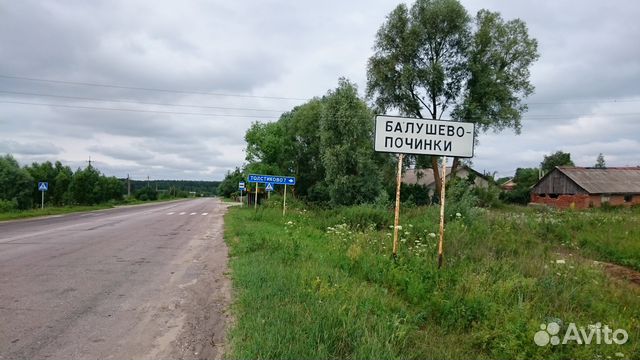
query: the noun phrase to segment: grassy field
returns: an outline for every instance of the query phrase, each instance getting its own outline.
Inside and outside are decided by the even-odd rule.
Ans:
[[[435,359],[640,359],[640,288],[623,280],[608,276],[601,265],[591,259],[606,260],[638,268],[640,256],[640,211],[636,210],[565,212],[519,208],[508,208],[497,211],[453,209],[449,213],[446,231],[444,269],[437,270],[436,239],[438,219],[436,208],[412,208],[402,212],[400,257],[395,261],[391,258],[391,211],[364,207],[346,208],[338,210],[306,210],[298,205],[284,219],[279,208],[247,209],[232,207],[226,217],[226,240],[230,247],[230,263],[235,295],[233,309],[235,324],[230,333],[229,358],[344,359],[380,358]],[[533,339],[541,325],[551,322],[561,323],[560,341],[570,323],[585,327],[598,323],[627,331],[630,339],[623,345],[575,344],[537,346]]]

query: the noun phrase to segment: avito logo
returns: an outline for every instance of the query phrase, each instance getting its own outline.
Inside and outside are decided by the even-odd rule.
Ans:
[[[573,342],[579,345],[589,345],[593,343],[598,345],[602,344],[611,345],[611,344],[622,345],[628,341],[628,334],[626,330],[622,329],[613,330],[607,325],[602,326],[600,322],[586,327],[582,326],[578,327],[575,323],[570,323],[567,327],[561,342],[560,335],[561,326],[555,322],[549,322],[551,323],[539,325],[541,330],[536,332],[534,336],[534,342],[539,346],[546,346],[550,344],[554,346],[562,344],[565,345]]]

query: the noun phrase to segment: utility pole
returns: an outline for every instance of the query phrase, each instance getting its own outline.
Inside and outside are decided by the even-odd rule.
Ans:
[[[131,175],[127,174],[127,197],[130,198],[131,194],[131,189],[130,176]]]
[[[89,156],[88,165],[89,169],[90,168],[92,167],[91,162],[92,164],[91,156]]]
[[[150,183],[149,176],[147,176],[148,188],[150,188]]]

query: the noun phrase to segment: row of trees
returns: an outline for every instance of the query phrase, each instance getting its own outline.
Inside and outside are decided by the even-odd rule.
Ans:
[[[57,206],[68,205],[91,205],[109,201],[122,199],[124,188],[123,182],[114,177],[106,177],[91,165],[83,169],[79,169],[73,172],[69,166],[63,166],[58,160],[54,164],[48,161],[43,163],[35,163],[21,168],[19,164],[10,154],[0,157],[0,203],[2,210],[23,209],[29,209],[40,204],[41,194],[37,186],[38,181],[48,182],[49,186],[46,195],[47,203]]]
[[[199,196],[213,196],[217,194],[217,189],[219,181],[184,180],[183,180],[130,180],[131,193],[135,194],[140,190],[147,189],[145,188],[157,189],[158,196],[165,197],[187,197],[195,195]]]
[[[276,123],[253,123],[245,136],[247,144],[246,156],[247,164],[244,173],[289,174],[297,177],[296,194],[310,201],[327,202],[334,204],[355,204],[368,202],[380,196],[385,196],[384,179],[392,176],[393,164],[389,155],[374,152],[371,142],[374,130],[373,113],[364,101],[358,97],[356,86],[345,79],[341,79],[337,88],[330,91],[321,98],[316,98],[282,115]],[[238,169],[228,174],[219,187],[219,194],[227,196],[237,190],[237,183],[244,178],[243,171]]]

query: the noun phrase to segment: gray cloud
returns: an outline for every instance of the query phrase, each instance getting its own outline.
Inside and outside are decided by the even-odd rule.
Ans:
[[[274,121],[280,113],[246,109],[289,110],[302,100],[199,95],[188,92],[226,93],[304,98],[324,95],[342,75],[352,79],[364,92],[367,59],[371,54],[375,33],[397,1],[356,1],[294,2],[281,0],[241,2],[199,1],[181,3],[141,1],[23,1],[2,3],[0,13],[0,74],[59,80],[175,90],[184,92],[150,91],[0,78],[0,90],[76,97],[245,109],[237,110],[154,105],[0,93],[0,152],[11,152],[22,162],[60,159],[73,167],[84,166],[90,155],[107,175],[183,179],[221,179],[227,170],[243,163],[244,133],[253,121]],[[472,15],[482,7],[501,12],[506,19],[521,18],[528,24],[530,35],[538,39],[542,59],[531,70],[536,93],[531,97],[521,136],[508,132],[482,134],[473,162],[479,169],[509,175],[518,167],[536,166],[545,154],[558,150],[570,151],[578,165],[591,165],[600,151],[611,165],[639,165],[640,121],[635,120],[640,116],[640,47],[635,46],[635,39],[640,38],[639,3],[628,0],[611,3],[592,1],[462,1]],[[143,110],[147,113],[3,103],[4,101]],[[188,112],[221,115],[205,116],[169,114],[165,112]]]
[[[17,155],[37,156],[56,155],[61,153],[62,149],[50,142],[19,142],[8,140],[0,140],[0,153],[11,153]]]

